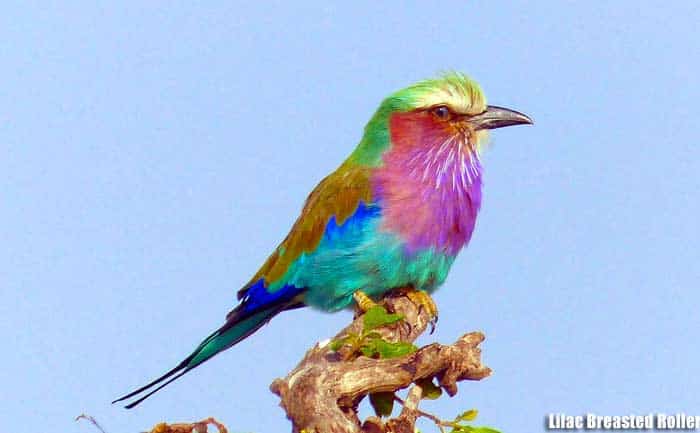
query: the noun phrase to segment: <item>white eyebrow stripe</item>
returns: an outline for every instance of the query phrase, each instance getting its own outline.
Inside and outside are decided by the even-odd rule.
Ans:
[[[460,114],[478,114],[484,110],[483,101],[473,101],[459,92],[450,92],[446,90],[440,90],[428,93],[427,93],[420,98],[420,102],[421,108],[427,108],[441,105],[445,105],[453,111]]]

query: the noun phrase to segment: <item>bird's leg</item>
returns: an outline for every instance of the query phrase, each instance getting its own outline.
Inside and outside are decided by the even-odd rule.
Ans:
[[[373,301],[369,296],[360,290],[358,290],[353,293],[353,297],[360,311],[361,312],[365,312],[373,307],[379,305]]]
[[[431,334],[433,333],[438,320],[438,308],[434,301],[428,293],[422,290],[418,290],[409,286],[405,292],[406,296],[416,305],[425,310],[431,318],[430,324],[431,326]]]

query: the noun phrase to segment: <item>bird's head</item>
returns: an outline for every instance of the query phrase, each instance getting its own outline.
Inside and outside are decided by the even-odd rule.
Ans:
[[[353,155],[357,161],[373,165],[381,163],[382,154],[391,148],[400,147],[405,151],[418,150],[428,151],[432,148],[440,147],[447,143],[478,155],[488,135],[488,130],[508,126],[533,123],[529,117],[519,112],[501,107],[487,105],[485,97],[479,85],[462,73],[451,72],[434,79],[424,80],[393,93],[384,100],[366,127],[363,138]]]

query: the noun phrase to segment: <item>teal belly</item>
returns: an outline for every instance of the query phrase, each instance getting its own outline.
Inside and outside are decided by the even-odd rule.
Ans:
[[[327,311],[335,311],[349,306],[353,301],[352,294],[359,289],[371,296],[379,296],[394,288],[410,285],[420,290],[433,291],[444,281],[455,257],[431,249],[408,253],[403,242],[394,234],[380,230],[380,216],[372,218],[366,218],[355,223],[350,222],[333,231],[328,231],[315,251],[302,255],[290,268],[284,280],[298,287],[306,287],[305,304]]]

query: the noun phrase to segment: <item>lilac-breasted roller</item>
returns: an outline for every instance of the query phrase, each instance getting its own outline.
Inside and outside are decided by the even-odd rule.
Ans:
[[[250,335],[280,312],[307,305],[330,313],[371,297],[378,297],[395,288],[411,287],[416,298],[434,309],[428,295],[443,283],[456,256],[471,238],[482,199],[482,168],[480,156],[489,129],[533,123],[526,115],[509,109],[488,105],[479,85],[461,73],[448,73],[438,78],[420,81],[385,98],[366,126],[361,141],[347,159],[312,191],[291,231],[254,276],[238,293],[239,304],[227,314],[225,323],[201,342],[189,356],[161,377],[114,402],[148,392],[125,407],[132,408],[169,383]]]

